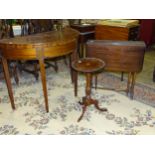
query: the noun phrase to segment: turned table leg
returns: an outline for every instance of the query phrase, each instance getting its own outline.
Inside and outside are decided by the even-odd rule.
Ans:
[[[9,95],[11,103],[12,109],[15,109],[14,99],[12,89],[10,77],[9,73],[8,64],[6,59],[2,57],[2,63],[4,71],[4,75],[6,82],[6,83],[8,90]]]
[[[103,112],[108,110],[105,108],[100,108],[98,104],[98,101],[94,99],[91,98],[91,92],[92,78],[92,74],[90,73],[86,73],[86,90],[85,91],[86,95],[87,96],[83,97],[83,101],[82,102],[78,102],[83,106],[82,111],[82,113],[78,120],[78,122],[82,119],[86,110],[87,106],[92,105],[90,104],[94,104],[95,108]]]
[[[92,77],[91,73],[87,73],[86,76],[86,98],[90,98],[91,94],[91,85]]]
[[[135,72],[130,72],[128,75],[127,89],[126,92],[127,90],[127,96],[130,95],[130,98],[133,99],[134,93],[134,88],[135,84],[136,74]]]

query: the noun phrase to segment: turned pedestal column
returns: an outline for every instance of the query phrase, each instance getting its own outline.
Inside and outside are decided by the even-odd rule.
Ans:
[[[82,119],[86,110],[87,106],[92,105],[90,104],[94,104],[94,105],[98,110],[103,111],[107,111],[107,109],[105,108],[100,108],[98,104],[98,100],[92,99],[91,94],[92,75],[95,73],[96,73],[102,69],[103,69],[105,65],[104,61],[100,60],[101,59],[91,58],[83,58],[85,59],[81,59],[76,61],[72,63],[72,66],[75,71],[84,73],[86,77],[86,84],[85,93],[86,95],[82,98],[82,102],[79,102],[82,106],[83,111],[82,112],[81,116],[79,117],[78,122]],[[74,83],[76,88],[74,89],[77,89],[77,83]],[[77,82],[77,81],[78,80],[74,81]],[[76,93],[75,96],[77,95]]]

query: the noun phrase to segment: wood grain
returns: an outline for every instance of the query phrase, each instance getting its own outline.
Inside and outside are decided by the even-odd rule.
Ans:
[[[129,27],[118,27],[114,26],[100,25],[96,25],[95,30],[95,38],[98,40],[137,40],[138,34],[138,32],[139,26]]]

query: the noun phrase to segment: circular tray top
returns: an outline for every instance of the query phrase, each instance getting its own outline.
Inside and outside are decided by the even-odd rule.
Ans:
[[[78,71],[83,72],[89,73],[98,71],[104,68],[105,66],[105,62],[103,60],[96,58],[82,58],[84,59],[80,59],[73,62],[72,65],[73,68]]]

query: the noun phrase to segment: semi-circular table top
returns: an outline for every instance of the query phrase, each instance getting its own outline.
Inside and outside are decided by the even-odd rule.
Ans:
[[[4,39],[0,40],[0,48],[6,47],[19,46],[23,46],[21,45],[28,46],[32,46],[43,45],[48,46],[46,45],[54,46],[64,44],[70,41],[75,40],[75,39],[79,34],[79,32],[75,30],[68,27],[66,27],[61,30],[57,31],[52,31],[40,33],[35,34],[31,35],[23,36],[19,36],[12,38]]]
[[[16,60],[20,60],[24,59],[31,60],[40,57],[39,55],[42,55],[42,57],[47,58],[56,57],[66,55],[73,52],[73,49],[75,49],[77,43],[77,39],[79,35],[79,32],[71,28],[67,27],[61,30],[57,31],[52,31],[35,34],[31,35],[14,37],[15,38],[4,39],[0,40],[0,45],[1,55],[7,59]]]

